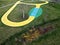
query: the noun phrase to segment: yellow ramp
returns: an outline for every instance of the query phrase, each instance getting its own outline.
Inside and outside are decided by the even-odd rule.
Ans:
[[[29,23],[33,20],[35,19],[33,18],[35,17],[31,16],[26,20],[21,22],[13,22],[7,19],[9,18],[7,18],[8,16],[13,10],[20,2],[20,1],[16,2],[4,15],[3,15],[1,19],[2,23],[4,23],[4,24],[12,27],[16,27],[23,26]]]

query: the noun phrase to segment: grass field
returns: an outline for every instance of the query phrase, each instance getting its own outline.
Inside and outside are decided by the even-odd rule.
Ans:
[[[40,24],[33,27],[37,28],[37,27],[41,26],[39,27],[43,26],[41,27],[46,27],[48,25],[53,25],[54,29],[53,29],[50,31],[42,35],[37,39],[36,40],[31,42],[27,42],[26,45],[59,45],[60,43],[60,37],[59,39],[60,35],[59,32],[60,34],[60,27],[59,29],[60,25],[59,23],[58,25],[58,21],[60,24],[60,20],[58,19],[55,20],[53,20],[49,22],[46,22],[46,24],[43,24],[40,26]],[[19,39],[20,40],[21,40],[20,37],[21,39],[21,35],[27,32],[29,32],[27,31],[31,29],[24,29],[24,31],[19,32],[21,33],[16,33],[16,34],[12,36],[3,43],[2,45],[9,45],[7,44],[11,45],[25,45],[23,43],[21,44],[21,42],[19,41],[16,41],[15,38]],[[30,28],[30,27],[29,26],[29,28]],[[31,28],[32,28],[32,27],[31,26]]]
[[[43,11],[43,12],[42,16],[39,17],[34,20],[34,21],[27,25],[22,27],[15,28],[9,27],[3,24],[2,24],[1,20],[0,21],[0,45],[2,43],[11,36],[13,36],[13,35],[22,31],[25,29],[29,29],[27,28],[30,27],[40,24],[41,24],[45,22],[59,18],[60,18],[60,9],[58,4],[55,4],[53,7],[52,4],[51,3],[43,6],[42,5]],[[8,17],[11,21],[18,21],[16,22],[24,20],[28,18],[28,11],[33,7],[35,6],[20,5],[18,5]],[[58,29],[54,29],[56,30],[52,32],[54,32],[53,35],[52,33],[47,35],[51,35],[45,38],[49,38],[48,39],[44,39],[44,37],[39,43],[37,40],[37,43],[32,43],[32,45],[40,45],[38,44],[43,45],[59,45],[60,43],[60,39],[59,41],[60,35],[59,36],[60,33],[60,28],[56,28]],[[1,19],[2,16],[13,4],[18,0],[1,0],[0,3],[0,7],[4,6],[8,4],[12,4],[11,6],[3,7],[5,8],[0,8],[0,19]],[[25,12],[25,18],[22,18],[22,11],[21,10],[23,9]],[[49,44],[50,41],[52,44]],[[53,42],[52,39],[54,39],[54,40]],[[59,20],[58,24],[60,22]],[[55,35],[54,33],[55,33],[57,34]],[[52,43],[57,43],[55,44]],[[22,7],[23,7],[24,8],[22,8]],[[55,37],[56,38],[54,38],[54,37]]]

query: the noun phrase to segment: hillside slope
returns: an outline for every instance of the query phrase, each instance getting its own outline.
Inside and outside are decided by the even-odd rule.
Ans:
[[[2,43],[3,42],[11,36],[25,29],[26,28],[30,27],[43,23],[47,21],[52,20],[59,18],[60,18],[60,10],[59,10],[56,8],[48,4],[43,6],[42,5],[43,11],[43,12],[42,16],[35,19],[34,21],[27,25],[22,27],[15,28],[9,27],[3,24],[2,24],[1,20],[0,21],[0,43]],[[27,19],[28,15],[28,11],[33,7],[34,7],[36,6],[32,6],[20,5],[22,6],[18,5],[13,11],[10,15],[10,16],[7,17],[12,21],[18,21],[16,22],[21,21]],[[1,12],[0,10],[0,19],[1,19],[2,16],[12,5],[4,8],[0,8]],[[12,2],[16,3],[15,2],[17,1],[12,1],[8,2],[7,0],[7,2],[5,1],[1,3],[0,7],[4,5],[9,4]],[[25,13],[25,17],[26,16],[24,19],[20,17],[22,17],[21,9],[20,10],[21,6],[25,8],[21,8],[23,9],[24,9]],[[54,6],[55,6],[55,5],[54,4]],[[29,8],[28,9],[28,7],[29,7]],[[12,17],[12,15],[13,15],[13,16]]]

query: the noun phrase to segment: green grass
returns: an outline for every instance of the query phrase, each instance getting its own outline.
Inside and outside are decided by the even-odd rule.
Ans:
[[[55,28],[41,36],[36,40],[31,43],[27,43],[27,45],[43,45],[46,44],[46,45],[52,45],[55,44],[55,45],[60,42],[57,42],[59,38],[59,41],[60,41],[60,38],[59,37],[60,37],[59,33],[60,33],[60,28],[59,28],[60,24],[59,23],[60,23],[60,20],[59,19],[53,20],[49,22],[46,22],[46,24],[42,24],[42,25],[40,24],[39,25],[35,26],[35,28],[38,27],[39,25],[46,27],[46,25],[53,24],[53,25]],[[3,43],[2,45],[8,45],[9,44],[9,45],[15,45],[18,44],[18,45],[23,45],[20,42],[17,42],[15,41],[15,38],[18,38],[20,40],[21,37],[21,34],[22,34],[28,31],[28,29],[24,29],[24,31],[21,31],[20,33],[18,33],[12,36]],[[51,42],[51,41],[53,41]],[[29,27],[30,28],[30,27]],[[56,40],[57,40],[57,41]],[[54,42],[54,43],[53,42]],[[52,44],[53,43],[53,44]],[[58,45],[59,45],[59,44]]]
[[[41,24],[41,23],[46,22],[46,21],[53,20],[53,19],[56,19],[60,17],[60,10],[58,10],[59,8],[54,7],[48,4],[48,5],[45,5],[41,7],[43,8],[43,13],[42,16],[35,19],[34,21],[31,22],[31,23],[25,26],[22,27],[18,27],[18,28],[12,28],[12,27],[9,27],[3,24],[2,24],[1,20],[0,20],[0,43],[4,42],[7,39],[11,36],[25,29],[25,28],[34,26],[35,25]],[[26,5],[21,5],[21,6],[19,4],[8,17],[12,21],[17,21],[18,22],[18,21],[22,21],[28,18],[28,13],[31,8],[36,6],[26,6]],[[0,1],[0,7],[4,5],[6,5],[11,3],[15,3],[17,0],[2,0]],[[0,19],[1,19],[2,16],[12,5],[8,7],[5,7],[5,8],[0,8]],[[21,11],[21,8],[24,9],[26,18],[22,19],[22,11]],[[46,15],[47,15],[47,18],[46,18]],[[22,8],[22,7],[24,7],[24,8]],[[23,6],[21,7],[21,6]],[[45,19],[46,18],[46,19]],[[44,20],[45,19],[45,20]]]
[[[39,41],[36,41],[36,44],[34,41],[35,45],[40,45],[38,44],[43,45],[60,45],[60,38],[59,40],[60,36],[59,32],[60,34],[60,28],[56,28],[58,29],[55,29],[55,31],[51,32],[46,35],[45,35],[42,37],[41,37]],[[33,43],[32,42],[32,44],[33,44]]]

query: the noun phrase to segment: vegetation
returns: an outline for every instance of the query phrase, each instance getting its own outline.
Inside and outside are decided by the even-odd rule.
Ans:
[[[9,44],[9,45],[17,45],[18,44],[18,45],[24,45],[24,44],[31,45],[32,44],[32,45],[35,45],[33,43],[38,44],[39,41],[39,45],[40,45],[40,42],[44,39],[45,40],[45,39],[51,40],[49,39],[50,36],[53,37],[53,34],[55,36],[56,34],[59,34],[55,32],[57,31],[57,29],[60,30],[59,27],[60,27],[60,25],[59,25],[60,21],[59,21],[59,18],[54,20],[52,20],[53,21],[47,22],[45,24],[42,24],[42,25],[39,24],[39,25],[37,25],[30,28],[29,26],[29,29],[24,29],[24,31],[21,31],[20,33],[18,33],[13,36],[12,36],[3,43],[2,43],[2,45],[8,45]],[[30,35],[30,37],[26,37]],[[37,35],[37,32],[38,32],[38,35]],[[31,35],[34,34],[34,36]],[[57,38],[57,36],[54,39]],[[35,36],[37,36],[36,38]],[[55,43],[53,43],[54,45]],[[46,45],[48,45],[47,43]],[[41,42],[44,43],[44,42]],[[36,32],[36,31],[38,31]],[[31,40],[31,39],[33,39]],[[59,22],[59,23],[58,22]],[[48,31],[48,32],[47,31]],[[36,34],[36,35],[35,35]],[[23,36],[24,35],[24,36]],[[23,36],[23,37],[22,37]],[[33,37],[33,38],[32,38]],[[36,42],[36,43],[35,43]],[[49,42],[48,43],[49,43]],[[22,44],[21,43],[22,43]],[[52,44],[52,43],[51,43]],[[41,45],[42,45],[42,44]]]

